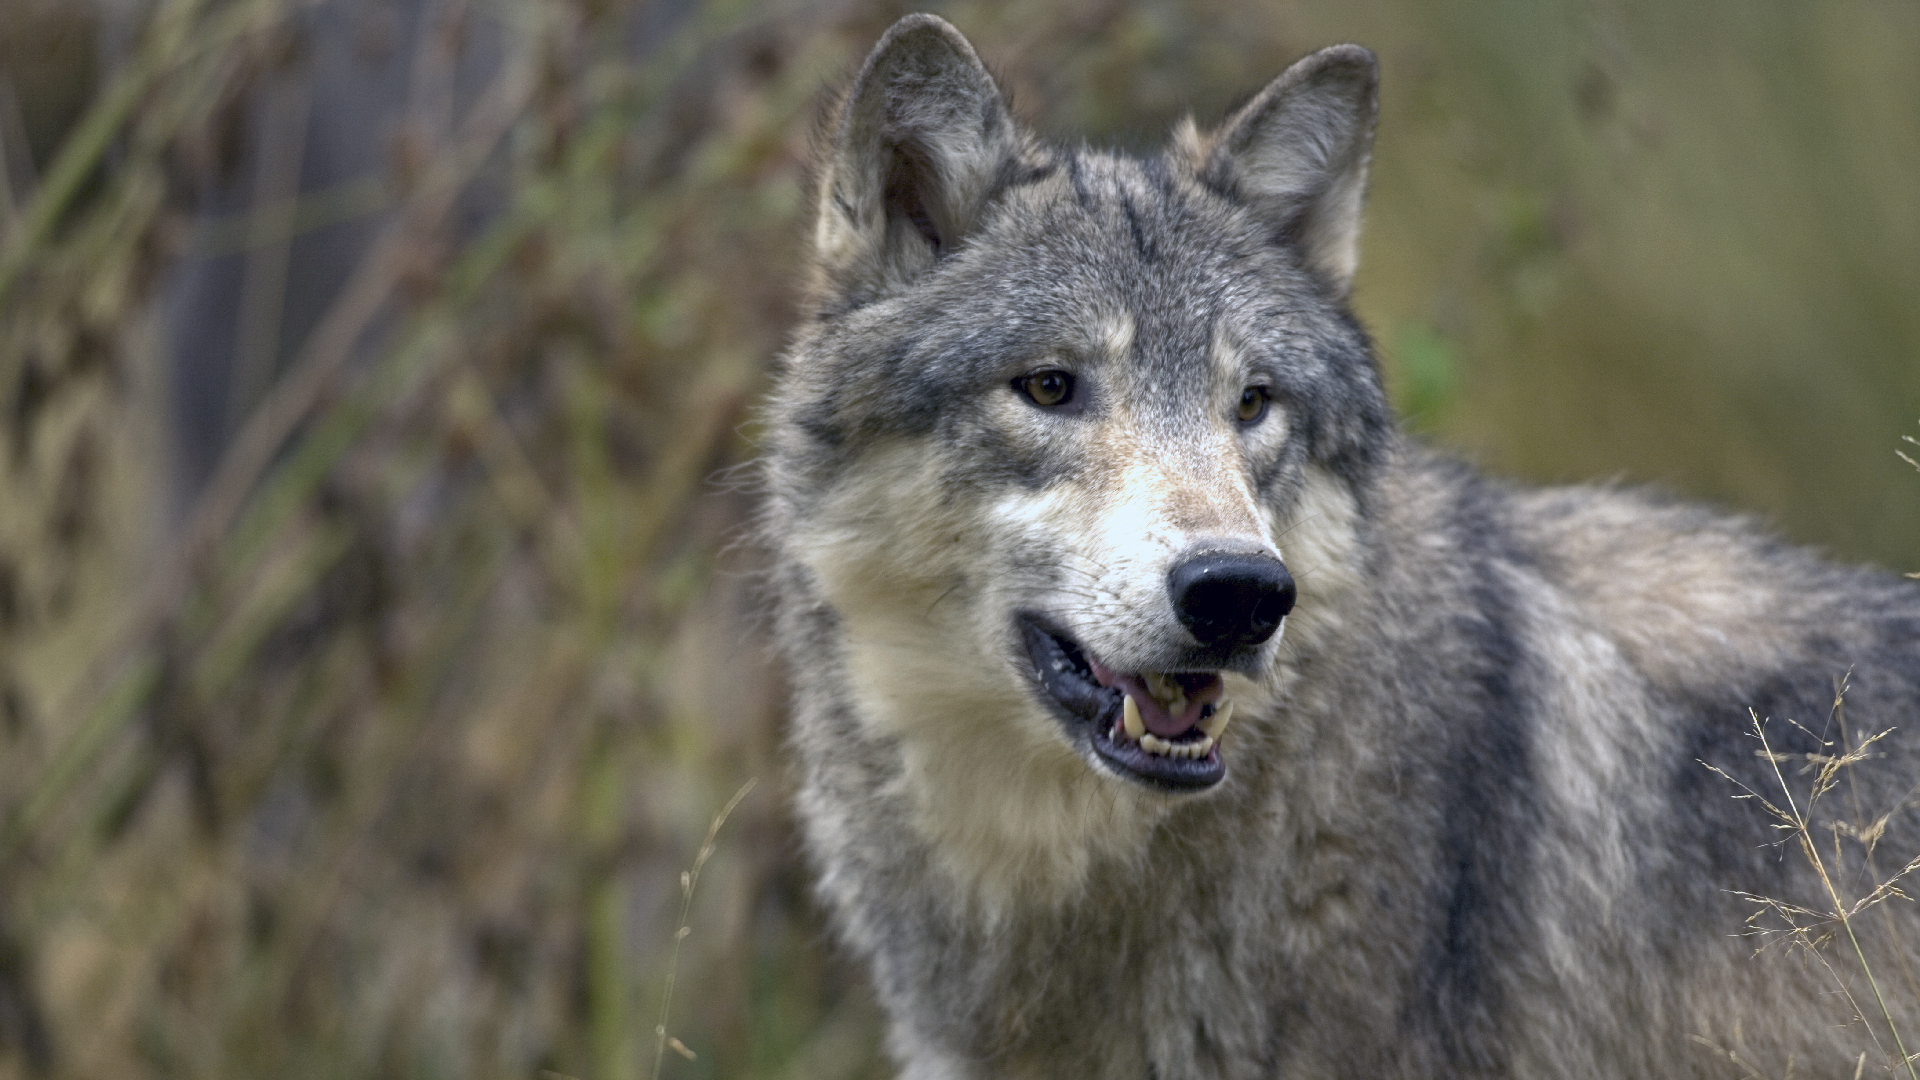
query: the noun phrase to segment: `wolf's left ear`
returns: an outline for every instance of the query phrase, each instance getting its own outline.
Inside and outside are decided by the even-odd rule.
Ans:
[[[821,167],[815,241],[822,299],[873,297],[901,287],[956,248],[970,231],[998,172],[1018,154],[1021,138],[1002,95],[966,39],[948,23],[931,15],[910,15],[895,23],[871,52],[841,108]]]
[[[1199,146],[1199,175],[1204,181],[1249,203],[1273,225],[1276,237],[1299,246],[1308,264],[1344,296],[1357,265],[1360,213],[1377,111],[1377,62],[1370,50],[1353,44],[1328,47],[1297,62],[1254,97]]]

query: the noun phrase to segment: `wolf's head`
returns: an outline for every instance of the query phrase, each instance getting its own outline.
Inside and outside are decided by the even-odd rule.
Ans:
[[[898,741],[910,779],[929,792],[931,827],[1018,860],[1019,836],[1082,833],[1084,814],[1169,807],[1231,775],[1230,717],[1265,723],[1286,678],[1288,640],[1336,618],[1337,586],[1354,557],[1357,508],[1391,425],[1365,336],[1346,309],[1375,110],[1376,64],[1359,46],[1330,47],[1297,63],[1206,136],[1184,123],[1161,156],[1144,159],[1044,147],[1021,129],[968,42],[939,18],[916,15],[898,22],[875,48],[834,115],[819,164],[810,319],[797,336],[771,413],[773,521],[802,601],[828,613],[842,640],[800,664],[836,670],[843,704],[865,730]],[[1043,835],[1030,857],[1059,856]]]

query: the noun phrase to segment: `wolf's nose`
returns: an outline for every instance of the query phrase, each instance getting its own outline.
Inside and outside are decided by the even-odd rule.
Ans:
[[[1281,560],[1264,554],[1209,553],[1196,556],[1174,567],[1169,575],[1169,588],[1173,606],[1182,624],[1204,647],[1256,646],[1270,638],[1293,607],[1296,594],[1295,583]]]

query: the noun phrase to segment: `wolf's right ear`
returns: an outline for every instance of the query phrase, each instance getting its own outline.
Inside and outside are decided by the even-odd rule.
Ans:
[[[1360,216],[1377,112],[1377,60],[1368,49],[1354,44],[1325,48],[1297,62],[1244,105],[1207,139],[1188,144],[1201,178],[1218,189],[1232,192],[1272,223],[1277,237],[1298,246],[1307,264],[1340,294],[1345,295],[1356,267]]]
[[[819,299],[867,299],[901,288],[958,246],[970,231],[999,170],[1018,155],[1021,137],[999,90],[966,39],[946,21],[923,13],[896,21],[874,48],[841,106],[820,171],[815,240]]]

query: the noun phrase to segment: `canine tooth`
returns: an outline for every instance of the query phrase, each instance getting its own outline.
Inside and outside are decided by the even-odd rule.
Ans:
[[[1226,728],[1231,718],[1233,710],[1233,702],[1227,701],[1219,704],[1211,715],[1200,720],[1198,725],[1209,738],[1217,741]]]
[[[1184,705],[1185,691],[1174,678],[1163,673],[1150,673],[1143,674],[1143,681],[1156,702],[1161,703],[1169,712],[1177,714],[1182,710],[1175,705]]]
[[[1123,716],[1124,729],[1128,737],[1136,741],[1141,741],[1146,734],[1146,729],[1138,706],[1132,695],[1124,695]]]

